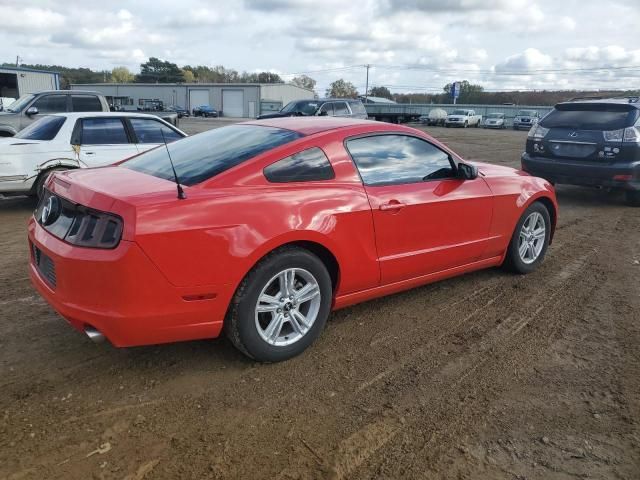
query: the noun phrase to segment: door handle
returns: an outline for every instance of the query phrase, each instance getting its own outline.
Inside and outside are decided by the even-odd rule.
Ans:
[[[384,204],[381,204],[379,208],[382,211],[392,211],[399,210],[405,207],[406,205],[400,202],[393,200],[388,203]]]
[[[84,152],[85,155],[95,155],[95,152]]]

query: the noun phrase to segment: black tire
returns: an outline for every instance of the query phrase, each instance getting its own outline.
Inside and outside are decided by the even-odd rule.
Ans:
[[[44,186],[47,180],[51,173],[62,171],[69,170],[69,168],[63,167],[56,167],[44,171],[40,173],[36,181],[32,190],[31,196],[33,196],[39,199],[42,197]]]
[[[640,191],[637,191],[627,190],[625,195],[626,197],[626,202],[629,206],[636,207],[640,207]]]
[[[468,122],[465,122],[464,124],[464,128],[468,128]]]
[[[331,309],[332,301],[332,282],[326,267],[319,258],[305,249],[294,247],[283,247],[267,255],[248,273],[239,286],[231,303],[225,323],[225,332],[236,348],[249,357],[260,362],[277,362],[286,360],[298,355],[308,348],[317,338],[324,328]],[[278,346],[267,343],[258,332],[255,313],[258,299],[263,289],[278,273],[290,268],[304,269],[312,275],[318,284],[320,292],[320,303],[317,316],[312,326],[300,339],[290,345]]]
[[[549,244],[551,228],[550,214],[546,207],[540,202],[533,202],[524,212],[517,223],[511,238],[503,265],[504,268],[515,273],[526,274],[533,272],[543,261]],[[520,233],[523,225],[527,218],[534,212],[538,213],[542,216],[545,226],[545,235],[543,247],[538,256],[532,263],[527,263],[523,261],[518,251]]]

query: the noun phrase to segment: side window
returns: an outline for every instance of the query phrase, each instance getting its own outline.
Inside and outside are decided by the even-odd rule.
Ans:
[[[269,182],[278,183],[331,180],[335,177],[333,169],[328,159],[324,153],[320,148],[314,147],[285,158],[264,168],[264,174]]]
[[[99,145],[128,144],[129,140],[122,120],[118,118],[94,118],[92,119],[86,119],[82,120],[82,138],[81,143],[84,145]]]
[[[44,95],[35,101],[32,106],[37,108],[40,114],[59,113],[67,111],[67,95]]]
[[[334,108],[332,103],[326,103],[321,107],[320,112],[321,115],[334,116]]]
[[[359,115],[366,115],[367,113],[365,108],[363,104],[359,101],[354,101],[356,102],[350,102],[350,107],[353,113]]]
[[[98,97],[93,95],[71,95],[72,105],[72,112],[99,112],[103,110],[102,105]]]
[[[167,143],[168,143],[178,140],[183,137],[177,133],[177,132],[158,121],[152,119],[138,118],[130,118],[129,120],[140,144],[155,144],[164,143],[165,138]]]
[[[371,186],[413,183],[437,179],[450,178],[455,174],[448,154],[426,141],[415,137],[404,135],[378,135],[352,139],[347,142],[347,148],[353,159],[359,171],[365,185]]]
[[[350,115],[350,111],[347,106],[346,102],[336,102],[334,105],[335,116],[345,116]]]

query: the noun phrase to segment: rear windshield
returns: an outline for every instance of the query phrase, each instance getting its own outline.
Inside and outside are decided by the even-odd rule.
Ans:
[[[167,145],[181,184],[189,186],[200,183],[264,152],[303,137],[300,133],[283,129],[251,125],[234,125],[216,129],[177,141]],[[137,156],[123,163],[122,166],[147,174],[173,181],[174,177],[165,146],[155,149]]]
[[[16,138],[30,140],[35,140],[48,141],[54,139],[65,122],[66,118],[61,116],[47,116],[39,119],[31,124],[14,136]]]
[[[638,117],[638,110],[625,105],[589,104],[576,104],[572,105],[559,105],[548,115],[542,120],[541,125],[546,128],[565,128],[579,130],[616,130],[634,125]]]

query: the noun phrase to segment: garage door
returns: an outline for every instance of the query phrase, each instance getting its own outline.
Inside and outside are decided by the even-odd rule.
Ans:
[[[228,117],[244,117],[244,99],[243,90],[222,90],[222,108],[223,116]]]
[[[205,105],[210,105],[209,90],[190,90],[189,99],[190,108],[192,109],[198,106]]]

